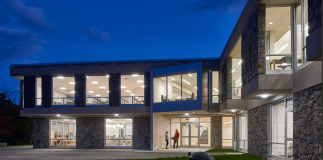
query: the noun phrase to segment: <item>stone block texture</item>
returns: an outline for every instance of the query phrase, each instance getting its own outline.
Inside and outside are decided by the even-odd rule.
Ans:
[[[222,103],[226,101],[228,99],[232,99],[232,58],[228,57],[227,59],[221,67],[220,70],[220,103]]]
[[[75,107],[85,107],[86,105],[86,75],[84,74],[75,74]]]
[[[241,34],[242,39],[241,43],[241,47],[242,69],[242,84],[245,85],[252,79],[259,74],[266,74],[266,63],[265,65],[266,58],[265,53],[266,55],[265,42],[266,22],[265,18],[266,18],[266,5],[260,5],[255,8],[244,29]]]
[[[220,116],[212,116],[211,119],[211,148],[220,149],[222,148],[222,117]]]
[[[36,77],[34,76],[24,76],[24,108],[35,108],[36,106]]]
[[[308,33],[310,34],[314,31],[319,27],[322,25],[322,0],[308,0],[308,22],[309,26]]]
[[[105,125],[105,118],[103,117],[77,117],[76,120],[76,137],[77,135],[76,142],[76,148],[79,149],[103,149],[104,147],[104,143],[105,131],[104,133]]]
[[[136,149],[150,149],[150,117],[133,117],[133,148]]]
[[[294,129],[293,138],[293,155],[294,159],[298,160],[315,159],[322,159],[322,83],[311,87],[293,94],[293,131]]]
[[[248,153],[252,155],[256,156],[262,159],[266,159],[269,158],[270,154],[270,106],[267,104],[248,110],[248,121]]]
[[[20,83],[20,109],[23,109],[24,107],[24,80],[21,80]]]
[[[121,102],[121,77],[120,73],[111,73],[109,79],[109,106],[112,107],[116,107],[120,106]]]
[[[50,123],[50,119],[48,118],[33,118],[33,148],[49,148],[49,141]]]
[[[151,101],[151,97],[149,96],[151,96],[150,87],[151,81],[150,83],[151,74],[150,72],[146,72],[144,75],[144,87],[145,85],[144,92],[144,100],[145,106],[150,106]]]
[[[41,96],[42,94],[42,102],[41,104],[42,108],[48,108],[52,107],[53,101],[53,79],[51,75],[42,75],[41,79],[42,87],[41,92],[42,90]]]

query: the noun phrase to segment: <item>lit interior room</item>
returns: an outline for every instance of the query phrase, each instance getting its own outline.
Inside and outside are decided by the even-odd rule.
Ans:
[[[248,136],[247,121],[247,115],[242,115],[240,116],[239,117],[239,124],[240,122],[239,127],[240,125],[239,130],[240,128],[239,133],[239,145],[240,149],[244,149],[247,150],[248,146]]]
[[[144,75],[142,74],[132,74],[128,75],[121,75],[121,104],[144,104]]]
[[[297,33],[297,58],[299,62],[298,61],[297,66],[299,66],[302,64],[301,61],[304,57],[303,58],[303,53],[305,53],[306,49],[305,47],[304,49],[302,48],[306,46],[306,42],[305,40],[308,35],[308,15],[307,17],[308,9],[308,1],[304,1],[304,14],[305,12],[304,19],[304,24],[302,24],[302,16],[301,11],[302,13],[301,5],[301,1],[299,1],[296,5],[296,9],[297,25],[297,29],[296,27]],[[302,38],[302,34],[304,34],[304,39]],[[304,25],[303,29],[302,26],[302,25]]]
[[[109,103],[109,75],[96,76],[92,76],[88,75],[86,79],[87,79],[86,86],[87,91],[86,94],[86,105],[108,105]]]
[[[241,97],[241,90],[242,84],[241,75],[242,77],[241,70],[242,72],[241,68],[241,64],[242,62],[241,58],[232,58],[232,99],[240,99]]]
[[[225,148],[230,148],[232,147],[233,129],[232,131],[233,126],[232,124],[233,118],[231,117],[222,117],[222,145]]]
[[[267,54],[271,55],[266,57],[266,62],[267,70],[280,70],[291,69],[292,62],[291,41],[291,13],[290,7],[270,7],[266,9],[266,44]]]
[[[63,146],[76,146],[76,119],[52,119],[51,122],[50,144],[52,147],[54,146],[58,147]]]
[[[217,71],[212,71],[212,88],[213,86],[212,93],[212,103],[219,103],[219,72]]]
[[[58,77],[53,77],[53,105],[75,105],[75,82],[74,77],[70,77],[56,76]]]
[[[132,119],[128,118],[130,119],[106,119],[106,146],[132,146],[132,124]]]
[[[41,78],[37,78],[37,83],[36,88],[37,86],[36,95],[36,104],[37,106],[41,106],[42,101],[41,97],[42,99],[42,87]]]

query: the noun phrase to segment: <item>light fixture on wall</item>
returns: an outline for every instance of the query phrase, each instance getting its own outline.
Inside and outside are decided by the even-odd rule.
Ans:
[[[121,86],[121,88],[126,88],[126,86]]]
[[[118,129],[120,126],[120,124],[117,124]]]
[[[112,126],[112,125],[108,125],[110,129]]]
[[[197,87],[194,88],[197,89]]]
[[[94,84],[98,84],[98,82],[97,81],[93,81],[90,83]]]
[[[139,77],[139,75],[137,74],[132,74],[132,77]]]
[[[123,128],[123,125],[121,123],[120,128]]]
[[[219,90],[215,88],[213,89],[216,90],[218,93],[219,91]]]
[[[85,77],[89,78],[89,76],[87,76]]]
[[[232,73],[235,71],[233,68]]]
[[[190,83],[184,79],[183,80],[184,82],[190,85],[192,84]]]
[[[137,80],[137,83],[143,83],[143,81],[141,80]]]
[[[62,76],[59,76],[56,78],[61,79],[66,79]]]
[[[106,124],[106,129],[108,126],[108,124]]]
[[[65,90],[66,88],[65,87],[61,87],[60,89]]]
[[[113,125],[113,128],[116,128],[116,125]]]
[[[191,77],[193,76],[191,74],[187,74]]]
[[[76,83],[74,82],[70,82],[68,83],[74,85]]]
[[[106,91],[109,92],[109,91],[110,90]]]

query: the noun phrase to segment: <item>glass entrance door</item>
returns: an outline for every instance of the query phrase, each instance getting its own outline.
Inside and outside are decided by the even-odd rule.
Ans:
[[[199,145],[199,123],[189,122],[187,123],[181,123],[181,137],[180,135],[181,141],[181,147],[198,147]]]

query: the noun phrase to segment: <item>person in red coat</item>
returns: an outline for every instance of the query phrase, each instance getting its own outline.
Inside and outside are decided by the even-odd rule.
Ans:
[[[176,147],[177,148],[178,148],[178,144],[179,134],[178,130],[176,128],[174,138],[174,142],[173,149],[175,149],[175,142],[177,144]]]

